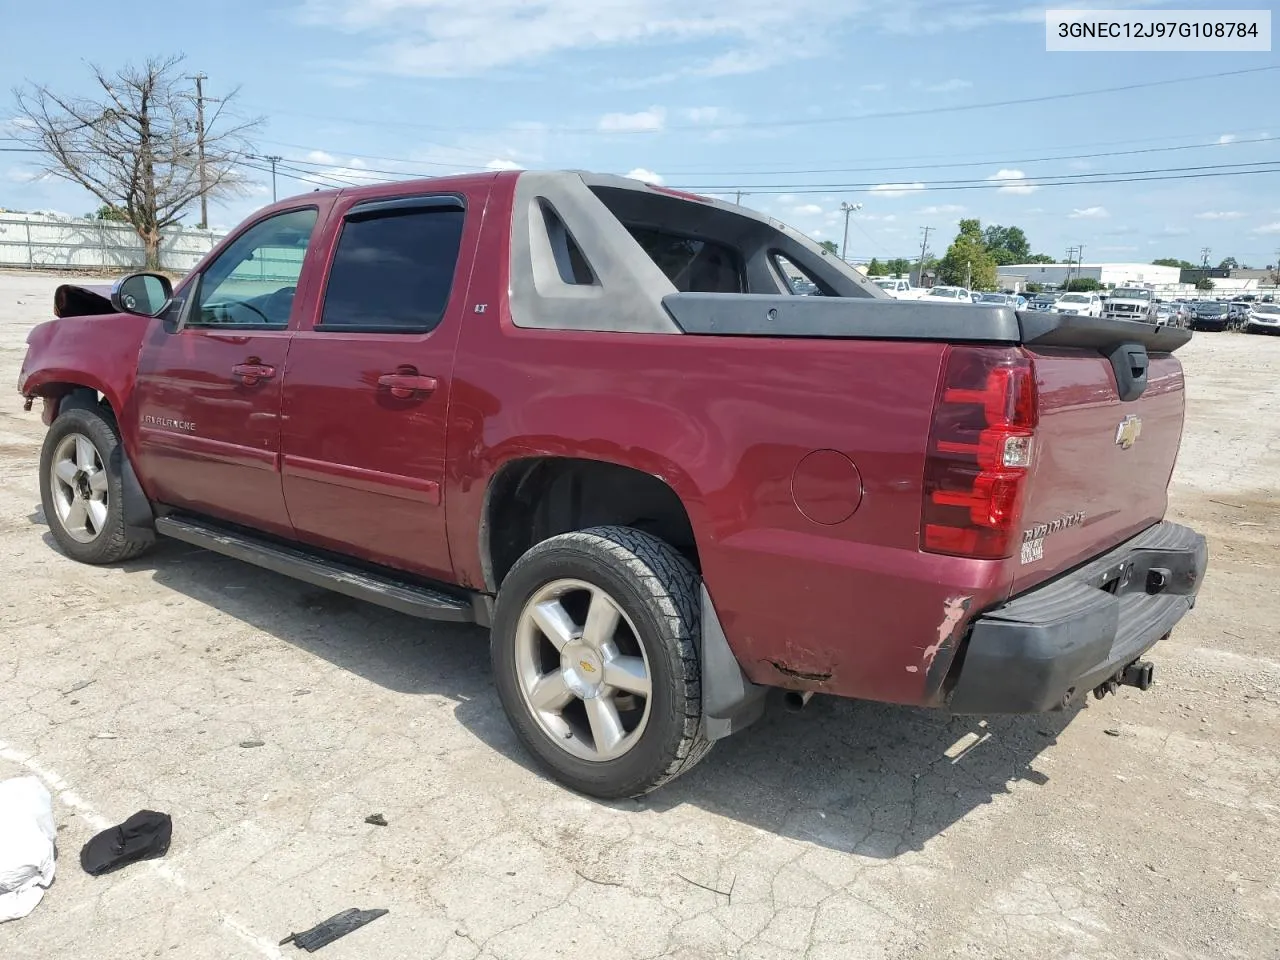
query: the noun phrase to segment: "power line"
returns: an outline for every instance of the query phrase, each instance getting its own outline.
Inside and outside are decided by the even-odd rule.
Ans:
[[[1052,102],[1254,74],[1280,69],[1279,64],[1120,85],[1036,96],[975,103],[824,117],[793,118],[782,120],[751,120],[706,124],[676,124],[665,126],[665,130],[713,131],[718,130],[822,126],[854,121],[891,119],[964,112],[1021,105]],[[510,128],[474,127],[416,123],[402,119],[380,120],[367,117],[337,117],[274,109],[273,113],[315,120],[377,126],[390,126],[450,132],[510,132]],[[535,132],[554,134],[584,134],[610,136],[655,132],[650,130],[638,131],[601,130],[597,127],[541,126]]]
[[[760,176],[897,171],[1012,165],[1072,160],[1093,159],[1220,147],[1225,145],[1215,142],[1130,150],[1011,159],[998,159],[926,164],[896,164],[892,166],[743,171],[717,171],[720,176]],[[1230,141],[1230,145],[1278,142],[1280,135]],[[671,170],[666,176],[711,176],[709,172],[691,173]]]

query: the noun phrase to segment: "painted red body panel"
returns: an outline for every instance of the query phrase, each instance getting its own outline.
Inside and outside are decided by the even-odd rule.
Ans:
[[[297,292],[289,330],[247,336],[166,334],[160,325],[125,317],[63,319],[33,332],[24,393],[61,381],[100,388],[121,415],[127,449],[150,497],[256,525],[383,564],[491,591],[481,534],[489,484],[512,461],[541,456],[585,458],[631,467],[662,479],[678,494],[690,517],[707,588],[743,670],[756,682],[901,703],[934,704],[956,640],[973,614],[1159,520],[1181,426],[1181,367],[1172,358],[1154,361],[1141,453],[1108,446],[1120,410],[1106,360],[1035,354],[1043,430],[1025,518],[1036,522],[1083,509],[1089,522],[1058,534],[1038,566],[931,555],[919,551],[922,480],[931,417],[946,346],[942,343],[679,336],[558,331],[515,327],[508,307],[511,209],[516,174],[497,174],[311,195],[325,206]],[[462,192],[469,202],[462,254],[446,318],[430,335],[336,334],[313,330],[342,208],[354,200],[435,191]],[[138,428],[140,395],[149,414],[198,421],[200,436],[167,437],[162,452]],[[435,391],[410,398],[393,398],[377,379],[396,372],[436,378]],[[254,356],[282,373],[252,389],[231,384],[229,366]],[[1135,467],[1150,473],[1131,502],[1117,507],[1104,492],[1108,483]]]

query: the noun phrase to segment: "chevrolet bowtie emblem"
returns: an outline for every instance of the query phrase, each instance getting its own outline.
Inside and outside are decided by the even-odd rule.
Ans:
[[[588,673],[595,673],[596,669],[590,662],[584,659],[585,660],[580,660],[579,664],[584,671]]]
[[[1114,442],[1126,451],[1134,445],[1141,435],[1142,422],[1140,417],[1133,415],[1128,415],[1118,425]]]

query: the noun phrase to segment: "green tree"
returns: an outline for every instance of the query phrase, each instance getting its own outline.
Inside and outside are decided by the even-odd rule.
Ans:
[[[1198,281],[1195,286],[1197,290],[1210,291],[1214,289],[1215,285],[1213,281],[1207,277],[1205,277]]]
[[[899,257],[888,260],[884,265],[886,272],[897,279],[910,273],[912,269],[912,264],[909,260]]]
[[[832,240],[824,240],[819,243],[821,248],[832,255],[839,255],[839,249],[837,243]]]
[[[967,285],[972,289],[986,290],[993,289],[997,283],[996,261],[986,249],[979,219],[962,219],[959,224],[959,231],[939,265],[939,278],[942,283],[953,285]]]
[[[1026,261],[1027,263],[1038,264],[1051,264],[1056,262],[1055,258],[1046,254],[1041,253],[1029,256]]]
[[[1026,292],[1032,294],[1037,294],[1043,292],[1044,288],[1042,284],[1035,282],[1028,282],[1026,286]]]
[[[1174,258],[1162,258],[1151,261],[1153,265],[1176,267],[1182,269],[1196,269],[1196,266],[1188,261]]]
[[[1227,257],[1222,260],[1219,265],[1219,269],[1225,269],[1227,270],[1239,268],[1239,264],[1235,257]]]
[[[986,228],[983,234],[983,242],[999,266],[1003,265],[1027,262],[1031,254],[1030,245],[1023,230],[1016,226],[1005,227],[1000,225],[993,225]]]
[[[883,264],[876,258],[872,258],[867,267],[867,272],[869,276],[882,276],[886,271]]]
[[[1078,277],[1070,280],[1067,284],[1065,288],[1068,292],[1089,292],[1101,289],[1102,285],[1099,280],[1091,277]]]
[[[102,221],[123,222],[127,223],[129,220],[127,213],[109,204],[103,204],[90,218]]]

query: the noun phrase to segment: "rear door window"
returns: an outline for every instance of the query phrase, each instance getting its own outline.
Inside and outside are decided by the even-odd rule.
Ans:
[[[428,198],[422,202],[440,201],[431,205],[397,207],[395,201],[363,212],[357,207],[347,215],[332,263],[318,330],[405,333],[426,333],[441,322],[449,299],[459,256],[465,212],[452,198]]]

